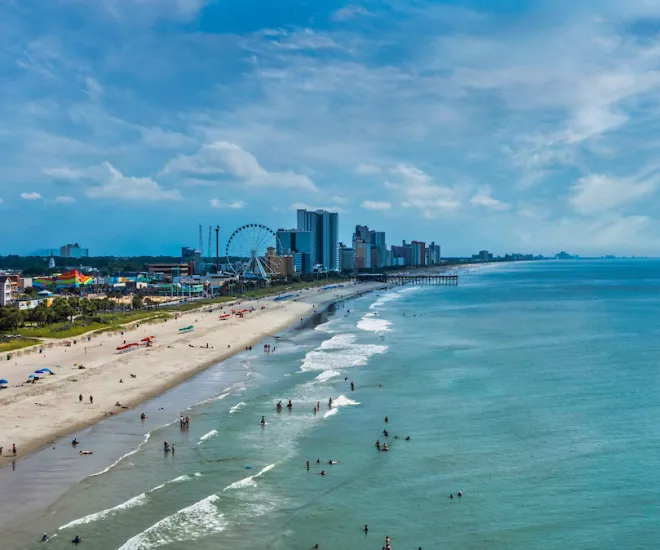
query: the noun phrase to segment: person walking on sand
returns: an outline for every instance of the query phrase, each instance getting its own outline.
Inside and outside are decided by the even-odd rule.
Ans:
[[[12,445],[12,452],[13,456],[16,456],[17,455],[17,451],[15,443],[13,444]]]
[[[79,402],[81,402],[82,404],[83,398],[82,394],[79,394]]]
[[[90,400],[90,404],[93,404],[93,396],[90,395],[89,400]]]

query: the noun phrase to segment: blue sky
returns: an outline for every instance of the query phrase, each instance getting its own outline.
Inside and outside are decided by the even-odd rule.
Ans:
[[[348,240],[356,222],[387,232],[388,244],[414,239],[440,242],[446,255],[468,255],[480,249],[550,253],[563,249],[582,254],[660,254],[658,193],[660,165],[655,151],[660,144],[660,4],[650,0],[551,1],[499,0],[447,1],[209,0],[0,0],[0,163],[0,227],[4,232],[0,253],[24,253],[77,240],[94,254],[177,254],[182,245],[197,245],[197,225],[220,225],[223,238],[242,223],[261,222],[274,228],[295,225],[295,209],[301,205],[339,210],[342,239]]]

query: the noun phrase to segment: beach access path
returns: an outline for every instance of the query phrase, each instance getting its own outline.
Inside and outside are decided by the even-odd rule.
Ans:
[[[33,353],[0,360],[0,377],[10,380],[9,388],[0,391],[0,445],[4,448],[0,463],[12,458],[11,445],[16,443],[18,459],[63,437],[126,409],[115,405],[131,408],[163,392],[204,369],[260,342],[264,337],[275,334],[322,310],[330,303],[381,288],[382,284],[347,284],[325,290],[316,287],[294,292],[298,297],[276,301],[275,296],[202,307],[176,316],[158,324],[138,323],[121,334],[102,333],[76,338],[76,345],[45,348],[42,353]],[[115,349],[125,344],[137,342],[155,335],[151,348],[141,345],[133,351],[121,353]],[[15,387],[28,380],[30,373],[47,367],[54,372],[52,376],[46,375],[35,383]],[[221,321],[220,316],[233,310],[254,309],[242,317],[233,315]],[[182,327],[194,326],[193,332],[181,332]]]

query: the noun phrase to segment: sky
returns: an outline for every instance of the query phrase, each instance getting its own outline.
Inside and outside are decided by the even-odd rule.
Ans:
[[[0,0],[0,254],[25,253],[77,241],[93,255],[179,254],[181,246],[198,246],[198,226],[220,225],[222,243],[240,225],[259,222],[275,229],[296,226],[296,207],[323,208],[339,212],[341,239],[349,243],[356,223],[386,232],[388,245],[416,239],[441,243],[444,256],[470,255],[484,248],[500,254],[509,252],[660,255],[660,157],[660,4],[652,0],[444,0],[387,0],[379,1],[297,0]]]

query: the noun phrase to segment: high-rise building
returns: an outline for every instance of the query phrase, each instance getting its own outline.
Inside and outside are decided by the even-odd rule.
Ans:
[[[369,232],[369,241],[372,246],[372,267],[379,267],[387,265],[387,249],[386,245],[385,232],[373,230]]]
[[[313,233],[309,230],[287,229],[278,229],[277,233],[278,241],[278,247],[277,254],[281,255],[285,254],[294,256],[294,264],[298,273],[312,273],[312,261],[314,245]]]
[[[343,243],[340,243],[340,271],[353,271],[355,268],[355,252],[353,248],[346,247]]]
[[[411,245],[413,249],[412,256],[412,265],[421,266],[426,264],[426,247],[424,242],[412,241]]]
[[[75,243],[71,244],[67,244],[60,247],[60,257],[65,258],[81,258],[89,256],[89,250],[80,247],[79,243]]]
[[[361,240],[364,242],[369,242],[370,238],[368,237],[370,232],[368,226],[356,225],[354,236],[353,238]]]
[[[361,240],[357,240],[353,242],[354,254],[354,261],[355,269],[368,269],[372,267],[371,260],[371,244]]]
[[[434,243],[436,242],[432,242],[427,249],[427,265],[439,265],[441,262],[441,246]]]
[[[313,270],[318,266],[322,266],[324,270],[333,271],[337,271],[339,267],[338,222],[338,214],[322,210],[311,211],[300,209],[297,212],[297,229],[303,231],[310,231],[312,234],[312,258]]]

